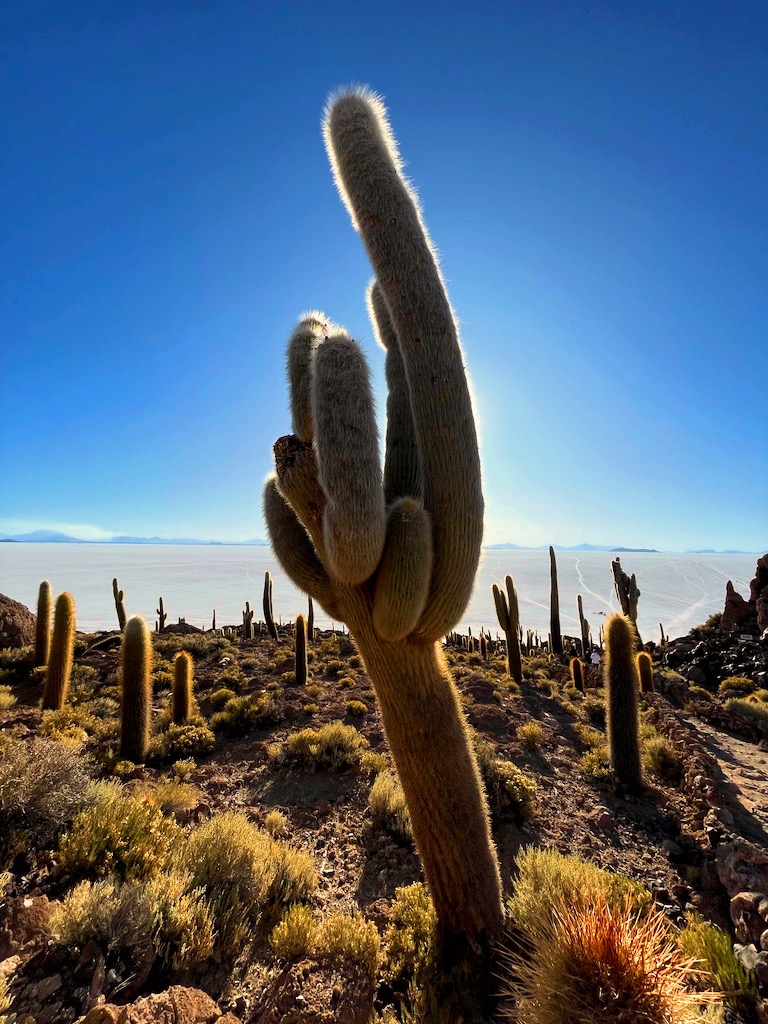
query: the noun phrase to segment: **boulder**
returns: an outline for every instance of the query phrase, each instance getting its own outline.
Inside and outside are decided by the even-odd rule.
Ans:
[[[24,605],[0,593],[0,648],[6,648],[17,649],[34,643],[35,633],[36,616]]]
[[[109,1004],[93,1007],[79,1024],[217,1024],[222,1020],[223,1014],[217,1004],[206,994],[200,990],[181,986],[173,986],[165,992],[148,996],[126,1006],[120,1007]]]
[[[750,593],[749,600],[745,600],[735,589],[731,581],[727,582],[725,605],[722,617],[721,627],[725,630],[736,630],[741,629],[745,632],[751,632],[756,628],[759,635],[768,627],[768,553],[757,559],[755,576],[750,583]]]
[[[726,586],[725,606],[722,614],[721,629],[735,631],[746,625],[753,613],[750,602],[746,600],[734,589],[733,582],[729,580]]]

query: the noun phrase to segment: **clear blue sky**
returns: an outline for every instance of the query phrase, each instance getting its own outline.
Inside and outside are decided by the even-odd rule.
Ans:
[[[2,150],[2,376],[0,386],[0,532],[50,528],[230,539],[265,535],[259,505],[273,440],[290,429],[283,369],[285,340],[300,312],[319,306],[359,338],[371,358],[383,413],[383,365],[363,305],[370,268],[333,185],[319,129],[326,94],[345,82],[366,82],[383,95],[442,260],[472,376],[482,436],[488,542],[764,549],[768,538],[767,354],[768,8],[763,0],[622,3],[617,0],[356,4],[332,0],[190,0],[120,3],[6,0],[0,12],[5,127]]]

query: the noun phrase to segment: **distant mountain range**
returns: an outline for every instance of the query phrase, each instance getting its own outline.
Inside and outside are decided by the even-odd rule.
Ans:
[[[51,530],[38,530],[29,533],[13,535],[0,534],[0,542],[88,544],[99,543],[133,545],[173,545],[226,546],[269,546],[269,541],[257,537],[239,542],[234,541],[230,542],[189,538],[175,538],[118,536],[102,541],[88,541]],[[656,549],[623,547],[618,546],[583,544],[572,546],[553,545],[555,551],[627,553],[661,553]],[[499,543],[485,546],[490,550],[548,550],[548,544],[535,547],[523,546],[512,543]],[[737,550],[717,551],[713,549],[689,549],[683,553],[700,554],[723,554],[738,555],[763,553]]]
[[[269,542],[265,540],[256,538],[238,542],[228,542],[187,538],[165,538],[157,537],[145,538],[126,536],[118,536],[102,541],[90,541],[77,538],[56,531],[44,530],[39,530],[28,533],[9,536],[0,534],[0,542],[45,543],[90,544],[96,543],[121,544],[184,545],[227,546],[268,546]]]

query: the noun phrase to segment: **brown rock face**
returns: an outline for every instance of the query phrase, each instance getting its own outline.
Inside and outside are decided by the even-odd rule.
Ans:
[[[8,648],[17,649],[34,642],[36,617],[26,606],[0,593],[0,648]]]
[[[200,990],[178,986],[173,986],[165,992],[149,996],[127,1006],[119,1007],[108,1004],[93,1008],[83,1020],[81,1024],[170,1024],[217,1024],[222,1018],[222,1013],[218,1006],[210,997]]]
[[[725,604],[721,625],[724,630],[732,630],[743,629],[749,632],[756,627],[761,634],[768,626],[768,554],[760,557],[757,562],[755,577],[750,584],[750,598],[746,601],[735,589],[731,581],[727,583]]]

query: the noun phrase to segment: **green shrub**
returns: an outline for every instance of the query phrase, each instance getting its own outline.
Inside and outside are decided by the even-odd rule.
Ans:
[[[593,725],[601,729],[605,729],[606,721],[606,712],[604,699],[600,697],[590,695],[585,697],[581,704],[581,711],[587,721]]]
[[[233,735],[241,735],[255,729],[277,724],[283,719],[272,693],[265,693],[234,697],[229,700],[221,711],[213,715],[210,721],[211,728],[215,731],[221,731]]]
[[[606,738],[605,733],[579,722],[574,724],[574,729],[581,743],[588,748],[592,749],[602,747],[606,745]]]
[[[740,692],[746,694],[753,693],[757,687],[755,682],[751,678],[736,676],[732,676],[723,680],[719,685],[718,689],[720,693],[724,693],[729,690]]]
[[[529,820],[537,813],[537,790],[536,783],[512,762],[498,758],[493,745],[481,739],[473,731],[472,739],[480,771],[485,787],[492,813],[497,814],[511,812],[518,824]]]
[[[727,1003],[746,1019],[751,1019],[755,1011],[758,997],[757,987],[754,975],[747,972],[735,955],[730,937],[718,928],[695,915],[689,915],[686,927],[679,932],[677,940],[678,946],[683,954],[696,960],[692,977],[694,987],[702,992],[713,988],[724,993]]]
[[[195,771],[197,766],[195,761],[191,758],[175,761],[172,767],[172,771],[177,779],[183,782],[188,780]]]
[[[0,712],[9,710],[11,708],[17,703],[16,698],[12,691],[11,687],[7,685],[0,685]]]
[[[208,699],[211,705],[214,709],[218,709],[222,708],[231,700],[236,696],[235,691],[227,687],[220,687],[211,693]]]
[[[584,777],[615,787],[616,779],[611,764],[607,745],[604,741],[601,746],[596,746],[583,755],[578,764],[578,769]]]
[[[340,913],[332,914],[320,923],[317,934],[317,953],[334,961],[351,962],[363,969],[373,982],[376,978],[381,960],[381,942],[378,930],[373,922],[366,921],[360,912],[357,911],[350,915]]]
[[[518,727],[516,731],[516,737],[523,745],[532,749],[536,749],[543,743],[545,736],[542,726],[538,722],[530,721]]]
[[[712,701],[714,699],[712,694],[707,690],[702,687],[694,685],[690,685],[688,688],[688,695],[690,698],[708,701]]]
[[[673,784],[677,784],[681,780],[683,769],[683,760],[673,743],[666,737],[658,735],[644,742],[642,746],[642,755],[644,765],[663,779]]]
[[[189,891],[189,878],[173,871],[148,881],[117,883],[113,879],[95,882],[82,882],[73,889],[55,911],[50,923],[51,933],[62,945],[83,947],[93,939],[105,951],[116,951],[128,957],[139,947],[150,941],[157,956],[177,971],[208,959],[213,953],[213,923],[211,914],[200,890]]]
[[[396,889],[396,899],[392,906],[388,924],[383,937],[385,966],[388,979],[399,987],[404,982],[412,981],[416,989],[423,989],[435,968],[437,957],[437,923],[434,908],[426,887],[419,882]]]
[[[531,937],[542,934],[544,928],[553,922],[553,908],[562,905],[588,910],[590,906],[604,900],[611,906],[623,905],[643,913],[653,905],[651,895],[643,885],[623,875],[605,871],[577,856],[563,855],[557,851],[526,847],[519,852],[516,859],[517,876],[512,895],[506,904],[513,922]]]
[[[200,724],[202,720],[185,725],[177,725],[171,722],[165,731],[157,735],[152,741],[151,750],[153,756],[163,759],[175,759],[192,758],[206,755],[215,748],[216,738],[213,732],[204,724]]]
[[[330,768],[335,769],[359,765],[362,752],[369,746],[367,740],[352,726],[336,721],[316,729],[305,729],[289,736],[286,742],[286,756],[289,761],[303,768],[315,769]]]
[[[347,667],[343,661],[337,659],[333,659],[327,661],[323,667],[325,674],[333,678],[340,676],[338,675]]]
[[[273,809],[266,814],[264,821],[264,827],[268,834],[274,838],[278,838],[286,836],[289,830],[289,822],[287,817],[277,809]]]
[[[75,818],[69,832],[62,837],[59,846],[59,857],[63,867],[75,875],[99,878],[113,873],[122,879],[146,879],[169,870],[182,838],[183,832],[174,821],[164,816],[159,806],[149,797],[125,796],[121,791],[105,792],[98,803],[80,812]]]
[[[352,716],[359,717],[365,716],[368,712],[368,707],[363,701],[352,700],[347,702],[346,707],[347,713]]]
[[[412,837],[410,819],[402,788],[397,780],[389,772],[381,771],[375,778],[367,800],[374,822],[401,839],[407,839]]]
[[[355,685],[356,681],[354,677],[350,675],[345,675],[338,678],[338,685],[339,689],[347,689],[351,688]]]

